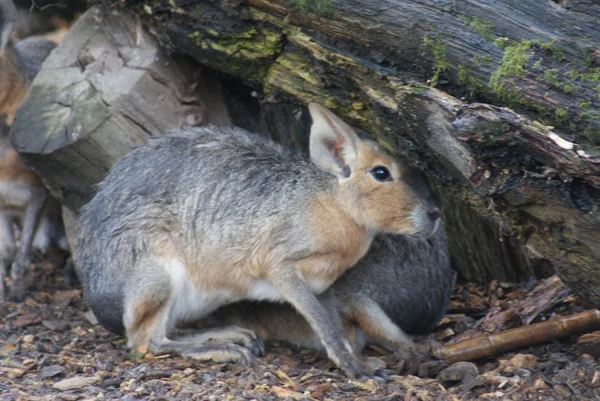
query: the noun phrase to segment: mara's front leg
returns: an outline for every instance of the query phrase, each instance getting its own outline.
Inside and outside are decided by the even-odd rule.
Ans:
[[[351,346],[338,314],[333,314],[328,311],[311,290],[308,284],[299,277],[293,268],[279,270],[270,278],[274,284],[285,298],[289,302],[304,316],[320,339],[330,359],[349,376],[355,378],[367,376],[367,371],[362,363],[354,353]]]

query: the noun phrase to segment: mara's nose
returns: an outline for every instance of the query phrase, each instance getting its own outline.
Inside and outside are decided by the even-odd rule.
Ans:
[[[427,217],[432,221],[436,221],[439,217],[440,219],[440,209],[436,207],[431,207],[426,210]]]

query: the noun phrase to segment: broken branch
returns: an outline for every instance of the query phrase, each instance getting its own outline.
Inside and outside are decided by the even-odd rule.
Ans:
[[[450,363],[474,360],[493,356],[525,347],[535,345],[570,336],[579,333],[600,329],[600,310],[591,310],[570,316],[554,318],[547,321],[487,335],[480,336],[455,343],[438,347],[433,352],[435,356]]]

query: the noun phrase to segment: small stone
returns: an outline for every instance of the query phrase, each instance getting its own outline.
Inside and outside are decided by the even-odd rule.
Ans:
[[[98,321],[95,315],[92,310],[88,310],[88,311],[84,313],[84,316],[88,321],[91,325],[98,325],[99,322]]]
[[[463,392],[466,393],[470,392],[473,388],[482,386],[486,383],[480,378],[470,373],[466,373],[464,378],[462,382],[463,386]]]
[[[56,376],[57,375],[62,374],[65,370],[65,368],[59,365],[51,365],[49,366],[43,367],[41,373],[43,378],[47,378]]]
[[[560,384],[557,384],[553,386],[553,390],[557,393],[556,394],[565,399],[570,399],[573,394],[572,393],[567,387]]]
[[[57,382],[53,385],[53,388],[58,390],[63,391],[74,389],[78,389],[87,386],[92,385],[98,382],[99,378],[94,376],[92,377],[76,376],[71,378],[70,378]]]
[[[69,321],[59,320],[43,320],[42,323],[43,326],[52,331],[63,331],[69,328]]]
[[[22,340],[24,344],[31,344],[34,340],[34,335],[28,334],[29,335],[25,335]]]
[[[478,369],[476,365],[470,362],[457,362],[447,368],[442,370],[439,375],[439,380],[443,382],[453,382],[462,381],[466,376],[468,374],[472,376],[476,376],[479,374]]]
[[[428,361],[421,364],[418,371],[418,376],[422,378],[434,378],[438,376],[442,369],[448,367],[448,363],[444,361]]]
[[[375,372],[386,368],[386,363],[381,359],[377,357],[369,357],[365,359],[365,362],[369,369],[373,372]]]
[[[521,368],[516,368],[513,373],[515,375],[523,378],[527,378],[531,376],[532,374],[532,373],[529,369]]]
[[[533,386],[533,388],[537,390],[541,389],[545,389],[548,387],[546,383],[542,378],[538,378],[534,383]]]

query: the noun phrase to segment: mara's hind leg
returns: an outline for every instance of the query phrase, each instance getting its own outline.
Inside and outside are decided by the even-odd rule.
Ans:
[[[346,311],[355,321],[358,327],[368,338],[367,342],[378,344],[393,351],[400,359],[405,360],[408,364],[407,374],[415,374],[421,363],[428,358],[429,350],[420,347],[399,327],[394,323],[375,301],[367,296],[361,295],[348,305]]]
[[[264,355],[264,345],[262,341],[254,331],[233,325],[222,327],[215,327],[201,330],[197,329],[178,329],[168,335],[169,338],[178,342],[191,343],[209,343],[216,344],[220,343],[224,344],[231,343],[241,345],[248,349],[255,355]]]
[[[156,354],[168,352],[173,352],[202,361],[234,362],[253,366],[256,362],[255,354],[261,353],[263,348],[257,336],[251,331],[237,327],[218,328],[179,337],[169,336],[174,330],[175,321],[170,315],[173,311],[173,307],[178,296],[185,296],[177,292],[185,291],[185,287],[174,281],[186,278],[179,274],[173,274],[174,267],[168,261],[160,260],[160,262],[146,260],[143,266],[138,266],[136,272],[143,272],[143,276],[132,280],[133,286],[129,290],[125,305],[124,323],[130,348],[139,353],[151,352]],[[198,310],[202,310],[202,305],[193,305]]]

